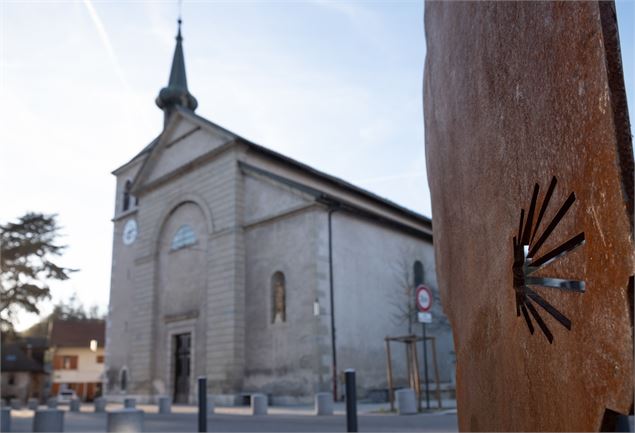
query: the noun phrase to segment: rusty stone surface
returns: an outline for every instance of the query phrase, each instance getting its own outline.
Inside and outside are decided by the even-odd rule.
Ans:
[[[635,270],[633,235],[633,152],[624,91],[614,7],[611,3],[583,2],[429,2],[425,9],[427,52],[424,81],[425,134],[428,177],[432,197],[437,273],[443,303],[453,327],[457,357],[457,390],[459,425],[461,431],[599,431],[607,410],[626,414],[633,409],[633,292],[628,283]],[[572,281],[568,290],[535,285],[535,279],[548,277]],[[544,242],[528,255],[524,252],[534,249],[563,204],[566,210]],[[553,250],[564,253],[550,261],[540,259]]]

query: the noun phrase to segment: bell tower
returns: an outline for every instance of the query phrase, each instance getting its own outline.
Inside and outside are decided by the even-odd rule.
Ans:
[[[177,105],[189,110],[194,111],[197,107],[198,103],[195,97],[188,91],[183,51],[181,29],[182,19],[178,18],[178,30],[176,38],[176,43],[169,80],[167,87],[162,88],[156,100],[156,104],[164,111],[164,128],[168,122],[171,115],[174,111]]]

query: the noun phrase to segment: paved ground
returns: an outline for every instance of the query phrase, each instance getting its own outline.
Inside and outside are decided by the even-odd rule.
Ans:
[[[216,413],[208,417],[208,432],[345,432],[346,422],[342,405],[336,405],[335,415],[318,417],[311,414],[311,407],[270,407],[268,416],[252,416],[248,414],[249,409],[244,407],[217,408]],[[448,410],[408,416],[400,416],[382,411],[386,410],[385,405],[360,405],[358,418],[359,432],[424,432],[428,431],[453,432],[457,431],[457,420],[455,410]],[[197,432],[197,415],[196,408],[192,406],[173,406],[173,413],[168,415],[158,414],[156,406],[139,405],[139,408],[145,411],[145,430],[149,432]],[[84,405],[80,413],[65,412],[65,432],[104,432],[106,427],[106,414],[93,412],[92,405]],[[27,432],[32,430],[32,422],[33,412],[29,410],[12,411],[12,432]],[[106,410],[118,409],[122,405],[110,404]]]

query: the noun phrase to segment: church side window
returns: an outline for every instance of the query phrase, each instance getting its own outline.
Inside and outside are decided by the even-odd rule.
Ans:
[[[423,264],[419,261],[418,260],[414,262],[413,268],[414,282],[414,286],[416,287],[423,283],[424,279],[424,271]]]
[[[272,312],[271,323],[278,323],[286,321],[286,294],[285,277],[283,273],[278,271],[273,274],[271,281]]]
[[[176,250],[181,249],[196,243],[196,236],[192,228],[188,225],[182,225],[177,231],[174,236],[171,245],[171,250]]]
[[[130,180],[127,180],[124,187],[123,200],[123,211],[127,211],[130,207],[131,199],[130,191],[131,187],[132,184]]]

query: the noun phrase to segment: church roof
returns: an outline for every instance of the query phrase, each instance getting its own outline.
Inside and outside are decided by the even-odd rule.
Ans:
[[[246,145],[253,151],[259,153],[295,169],[308,174],[321,180],[329,184],[350,192],[356,195],[370,200],[407,216],[415,219],[432,229],[432,222],[430,218],[400,205],[390,200],[373,193],[335,176],[330,175],[301,162],[268,148],[250,141],[191,111],[180,107],[176,107],[176,111],[185,118],[189,117],[211,128],[224,132],[230,136],[234,137],[234,142]],[[120,170],[137,159],[144,158],[151,153],[160,141],[161,134],[151,142],[138,154],[127,163],[112,173],[116,174]]]
[[[123,166],[125,166],[140,157],[149,153],[158,143],[162,135],[162,133],[156,137],[147,145],[136,155],[128,162]],[[120,169],[118,169],[113,172],[113,174],[119,170]]]
[[[215,128],[219,128],[230,134],[235,135],[238,141],[244,143],[253,150],[294,168],[319,178],[333,185],[347,190],[363,197],[382,204],[414,218],[422,220],[431,227],[432,220],[425,216],[400,205],[390,200],[380,196],[337,177],[316,169],[308,165],[261,145],[254,143],[227,130],[203,117],[191,112],[179,109],[180,114],[194,117],[199,120],[206,123]]]
[[[93,319],[87,319],[83,320],[54,320],[51,326],[50,337],[50,345],[61,347],[83,347],[88,348],[90,344],[91,340],[96,340],[99,347],[104,347],[105,343],[105,321]]]

